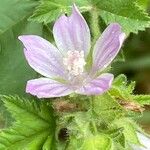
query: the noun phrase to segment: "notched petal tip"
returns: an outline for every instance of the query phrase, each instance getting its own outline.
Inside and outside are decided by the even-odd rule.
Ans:
[[[90,48],[90,41],[91,43],[90,36],[90,31],[88,26],[84,18],[80,12],[75,4],[74,4],[72,8],[72,12],[70,16],[61,15],[59,18],[55,23],[53,27],[53,33],[56,44],[59,50],[64,54],[65,54],[69,51],[76,51],[74,50],[80,51],[84,51],[85,56],[87,56],[88,53]]]
[[[73,13],[77,14],[81,14],[76,4],[74,3],[72,7],[72,14],[75,14]]]

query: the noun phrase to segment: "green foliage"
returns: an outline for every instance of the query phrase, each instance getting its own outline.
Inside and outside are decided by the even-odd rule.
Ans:
[[[113,127],[112,123],[115,119],[116,120],[125,116],[125,112],[123,108],[112,98],[110,94],[106,93],[104,95],[91,97],[89,96],[85,96],[80,99],[80,98],[76,101],[80,101],[80,105],[84,104],[87,108],[85,108],[81,111],[64,113],[59,114],[59,118],[57,130],[60,131],[61,128],[67,128],[69,135],[67,142],[64,145],[59,143],[58,148],[59,146],[61,150],[64,146],[67,150],[74,149],[72,150],[79,149],[83,150],[88,148],[89,146],[89,149],[108,149],[108,150],[112,148],[114,143],[116,142],[121,145],[121,148],[123,144],[125,140],[124,136],[121,132],[120,129],[116,129],[115,131],[111,129]],[[98,142],[100,137],[101,139],[102,138],[101,142],[104,141],[102,145]],[[86,102],[90,104],[88,105],[85,104]],[[74,97],[71,97],[71,102],[73,98]],[[74,98],[74,103],[76,102]],[[101,137],[101,135],[105,135],[103,136]],[[87,144],[89,143],[90,145]]]
[[[67,13],[69,13],[71,9],[72,4],[73,6],[73,1],[71,0],[60,0],[59,2],[56,0],[41,0],[40,3],[40,4],[36,9],[34,13],[30,18],[30,20],[32,20],[42,23],[40,22],[44,22],[46,24],[51,22],[55,20],[61,15]],[[76,0],[76,4],[80,6],[81,6],[81,10],[83,11],[87,10],[88,1],[87,0],[81,1],[83,0]]]
[[[37,3],[37,2],[30,0],[20,0],[22,1],[14,0],[1,0],[0,3],[0,21],[1,19],[0,26],[0,70],[1,68],[0,75],[0,90],[1,94],[13,94],[24,95],[26,81],[35,77],[36,73],[28,66],[25,60],[23,53],[23,49],[22,44],[19,44],[18,36],[22,34],[34,34],[41,35],[42,33],[42,26],[39,24],[27,22],[26,18],[31,14],[34,7]]]
[[[105,22],[107,24],[114,22],[118,22],[122,27],[123,29],[127,34],[131,32],[137,33],[139,29],[140,30],[144,30],[145,28],[150,26],[150,19],[144,10],[141,9],[136,0],[131,1],[129,0],[123,1],[125,0],[119,0],[121,1],[115,0],[106,0],[108,1],[100,0],[89,1],[87,0],[83,1],[79,0],[76,0],[75,3],[79,6],[81,11],[90,11],[91,13],[95,13],[92,11],[96,11]],[[63,13],[70,13],[70,9],[72,5],[72,1],[62,0],[58,2],[58,1],[45,0],[41,0],[39,6],[38,6],[33,14],[30,19],[34,21],[48,23],[55,20]]]
[[[45,101],[23,99],[23,98],[8,96],[1,96],[0,107],[0,119],[5,127],[9,124],[9,128],[1,129],[0,134],[0,150],[53,150],[57,149],[72,150],[93,150],[97,149],[108,150],[130,150],[129,145],[134,144],[140,145],[137,135],[138,128],[133,121],[128,118],[129,116],[128,110],[126,110],[121,106],[117,100],[134,101],[142,105],[150,104],[150,96],[146,95],[133,95],[133,93],[135,82],[128,83],[125,75],[120,75],[114,80],[113,85],[109,92],[99,96],[68,96],[61,100],[67,100],[71,103],[75,104],[76,108],[72,111],[55,113],[56,117],[54,117],[54,112],[49,102]],[[61,14],[65,13],[70,14],[73,1],[71,0],[40,0],[40,2],[33,0],[4,0],[6,1],[0,0],[0,21],[0,50],[0,94],[13,94],[24,95],[26,81],[30,79],[34,78],[38,75],[28,67],[23,55],[23,48],[17,39],[18,36],[22,34],[31,34],[42,35],[49,40],[52,40],[52,32],[49,27]],[[75,0],[76,4],[84,14],[90,17],[87,17],[87,21],[91,24],[91,17],[94,16],[93,21],[96,17],[97,20],[92,22],[91,28],[98,27],[99,17],[107,25],[112,22],[118,22],[127,34],[131,32],[137,33],[139,30],[143,30],[150,25],[150,19],[146,13],[141,8],[146,8],[146,1],[136,0],[131,1],[129,0],[106,0],[108,1],[100,0]],[[59,138],[59,133],[62,128],[67,129],[69,135],[67,140],[62,142]],[[94,28],[92,35],[96,34],[94,38],[98,36],[99,30]],[[29,20],[37,21],[37,23],[27,22],[28,17],[33,13]],[[117,60],[123,60],[124,58],[121,52]],[[37,6],[35,12],[33,12],[35,6]],[[40,23],[46,24],[43,27]],[[9,112],[7,115],[6,108]],[[13,116],[11,118],[9,113]]]
[[[76,149],[81,150],[110,150],[112,146],[112,142],[110,138],[106,135],[102,135],[98,134],[100,135],[94,135],[93,137],[93,135],[86,137],[88,138],[82,139],[76,139],[74,136],[74,140],[73,138],[69,144],[68,149],[69,150],[78,150]]]
[[[137,129],[134,122],[131,120],[127,118],[122,118],[117,120],[113,123],[119,128],[123,128],[123,134],[126,140],[126,144],[130,144],[128,143],[132,144],[136,144],[139,145],[140,143],[137,136]]]
[[[137,0],[137,2],[143,9],[147,9],[149,0]]]
[[[150,95],[135,95],[134,94],[133,99],[139,103],[139,104],[144,105],[150,105]]]
[[[117,77],[115,79],[113,83],[113,85],[109,92],[111,92],[109,93],[117,98],[123,100],[121,99],[126,100],[132,100],[132,94],[135,86],[135,82],[131,81],[129,84],[127,81],[127,79],[125,75],[122,74]]]
[[[54,140],[55,122],[53,115],[53,111],[50,105],[46,102],[32,100],[22,99],[18,97],[13,97],[3,96],[2,99],[5,105],[8,110],[12,115],[14,117],[15,121],[11,127],[7,129],[3,129],[0,133],[0,150],[6,150],[4,149],[11,150],[17,150],[15,149],[22,150],[20,149],[29,150],[42,150],[40,149],[47,150],[52,150],[55,143],[51,144]]]
[[[93,110],[97,115],[97,120],[104,122],[108,124],[115,119],[117,119],[125,115],[125,111],[123,109],[111,95],[107,93],[104,94],[96,97],[95,98],[93,101]]]
[[[121,100],[137,102],[139,104],[143,106],[144,105],[150,105],[150,95],[134,95],[133,91],[134,91],[135,86],[135,82],[131,81],[129,84],[127,81],[127,79],[125,75],[122,74],[117,77],[115,79],[113,83],[113,85],[111,89],[109,90],[110,94],[116,98],[116,99]]]
[[[117,150],[128,150],[128,144],[140,144],[137,137],[137,133],[138,128],[132,120],[126,118],[127,113],[108,92],[100,96],[88,97],[84,96],[79,99],[81,106],[83,101],[84,107],[77,107],[79,110],[64,112],[55,113],[55,116],[57,116],[57,121],[53,114],[53,109],[48,101],[42,101],[34,100],[22,99],[18,97],[6,96],[2,96],[1,100],[2,100],[5,106],[15,120],[12,126],[6,129],[1,130],[0,135],[0,150],[14,150],[18,149],[33,150],[56,150],[54,149],[63,150],[70,150],[70,149],[74,150],[79,149],[84,150],[88,149]],[[61,130],[66,128],[67,130],[66,134],[69,135],[66,140],[60,142],[59,135]],[[73,100],[74,99],[72,94],[70,102],[77,103]],[[77,96],[74,97],[77,98]]]
[[[0,128],[5,128],[11,126],[13,119],[11,116],[11,114],[7,111],[5,106],[4,105],[4,104],[1,100],[0,98]]]
[[[11,29],[16,25],[23,21],[25,18],[31,14],[34,7],[36,6],[37,2],[33,0],[20,0],[22,1],[14,0],[1,0],[0,3],[0,15],[1,13],[0,18],[1,22],[0,23],[0,35],[1,35],[6,32],[6,31]]]
[[[105,133],[107,133],[111,138],[113,142],[112,148],[113,147],[112,149],[116,150],[118,150],[116,149],[121,150],[125,148],[125,141],[126,143],[125,139],[126,140],[124,135],[123,132],[123,128],[113,128],[115,129],[110,129],[105,131]]]
[[[145,28],[150,26],[150,19],[146,13],[141,9],[140,8],[137,4],[135,0],[125,0],[127,1],[121,0],[109,0],[105,1],[101,0],[101,1],[96,0],[96,5],[100,10],[100,12],[99,12],[101,16],[107,24],[111,23],[112,22],[118,22],[122,27],[125,32],[128,33],[132,32],[137,33],[139,29],[140,30],[144,30]]]

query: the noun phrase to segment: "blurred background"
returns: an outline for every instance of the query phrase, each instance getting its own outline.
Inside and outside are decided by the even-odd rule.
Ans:
[[[133,80],[136,81],[137,84],[136,85],[135,94],[150,94],[150,29],[145,29],[147,30],[142,32],[140,31],[137,35],[135,34],[131,34],[125,42],[123,49],[124,55],[126,61],[124,62],[114,63],[114,71],[116,74],[120,74],[121,73],[126,74],[129,80]],[[145,106],[146,111],[144,113],[143,117],[138,120],[142,125],[145,129],[146,131],[150,133],[150,106]],[[150,0],[147,0],[147,5],[143,5],[147,10],[150,15]]]

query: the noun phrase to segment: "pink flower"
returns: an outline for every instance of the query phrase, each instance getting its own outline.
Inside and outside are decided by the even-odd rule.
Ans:
[[[90,71],[85,70],[85,66],[87,63],[87,57],[89,53],[91,46],[91,40],[89,28],[86,22],[76,6],[74,4],[71,16],[67,17],[68,16],[62,15],[55,23],[53,29],[53,33],[56,44],[56,47],[46,40],[38,36],[32,35],[23,35],[18,37],[24,45],[24,50],[25,56],[29,64],[33,69],[44,77],[43,77],[37,79],[29,80],[26,87],[26,92],[36,96],[39,98],[45,98],[65,96],[74,92],[75,93],[86,95],[96,95],[101,94],[108,90],[111,86],[113,79],[113,75],[109,73],[101,73],[99,76],[98,73],[104,70],[112,61],[118,53],[125,38],[125,34],[122,33],[120,25],[116,23],[110,24],[103,33],[101,37],[97,41],[94,47],[93,54],[93,62]]]

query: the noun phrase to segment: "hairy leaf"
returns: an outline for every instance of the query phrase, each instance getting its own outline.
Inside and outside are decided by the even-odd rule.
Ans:
[[[132,100],[132,94],[135,87],[135,82],[133,81],[132,80],[129,84],[125,75],[122,74],[115,78],[114,82],[113,80],[113,85],[109,92],[110,92],[110,94],[121,100]]]
[[[150,95],[135,95],[134,94],[133,99],[139,103],[139,104],[144,105],[150,105]]]
[[[116,128],[118,129],[109,130],[108,129],[107,134],[109,134],[114,141],[114,143],[118,144],[118,146],[122,147],[120,148],[125,148],[125,137],[123,133],[123,128]]]
[[[0,135],[0,150],[14,150],[18,149],[31,150],[41,150],[41,149],[45,150],[49,150],[53,149],[53,145],[51,143],[54,139],[55,123],[51,106],[47,102],[43,101],[36,101],[32,100],[22,99],[18,97],[12,97],[4,96],[2,99],[6,107],[15,119],[14,125],[7,129],[1,130]]]
[[[119,128],[123,128],[123,133],[127,142],[128,143],[132,144],[136,144],[139,145],[140,143],[137,136],[137,131],[135,130],[137,130],[132,120],[131,120],[127,118],[122,118],[120,119],[115,121],[116,126]]]
[[[75,0],[76,5],[80,7],[80,11],[90,11],[92,14],[94,10],[95,11],[100,15],[106,24],[109,24],[113,22],[117,22],[121,25],[123,29],[127,34],[131,32],[137,33],[139,29],[140,30],[144,30],[145,28],[150,26],[150,19],[146,13],[143,9],[141,9],[136,0],[131,1],[129,0],[123,1],[125,0],[106,0],[108,1],[100,0],[89,1],[87,0],[83,1],[79,0]],[[55,20],[63,13],[70,13],[71,7],[73,3],[71,2],[73,1],[62,0],[58,2],[59,1],[44,0],[39,1],[41,2],[39,6],[36,9],[34,13],[31,17],[30,19],[34,21],[48,23]]]
[[[144,30],[145,28],[150,26],[150,19],[146,13],[136,4],[136,0],[125,0],[127,1],[121,0],[109,0],[105,1],[101,0],[96,0],[96,5],[100,10],[100,15],[104,20],[106,23],[107,24],[114,22],[118,22],[122,27],[125,32],[128,33],[132,32],[137,33],[139,29],[140,30]]]
[[[67,0],[59,0],[61,1],[53,0],[41,0],[40,3],[40,4],[36,9],[34,13],[30,18],[30,20],[36,21],[39,22],[49,23],[55,20],[62,14],[69,13],[73,4],[74,3],[70,0],[69,1]],[[88,2],[87,0],[81,1],[83,0],[76,0],[76,4],[80,6],[81,6],[81,10],[84,11],[88,9]]]
[[[93,109],[96,114],[97,114],[97,118],[98,120],[103,122],[107,124],[110,124],[110,122],[123,116],[124,116],[125,111],[122,108],[112,96],[111,98],[111,95],[107,93],[104,94],[97,97],[95,97],[93,104]]]
[[[98,135],[92,136],[93,135],[89,136],[84,139],[77,139],[75,138],[70,141],[72,142],[70,142],[68,147],[67,150],[72,150],[70,149],[74,150],[78,149],[83,150],[110,150],[112,146],[112,142],[110,138],[106,135]]]

